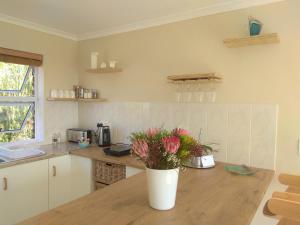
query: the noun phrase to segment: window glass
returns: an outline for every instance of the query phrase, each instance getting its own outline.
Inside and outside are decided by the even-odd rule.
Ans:
[[[0,96],[34,96],[34,78],[33,69],[31,66],[15,64],[0,62]]]
[[[20,140],[35,139],[35,105],[36,105],[34,67],[30,66],[0,62],[0,142],[10,142]]]

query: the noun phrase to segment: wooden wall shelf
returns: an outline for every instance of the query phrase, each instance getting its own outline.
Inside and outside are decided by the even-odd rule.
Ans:
[[[117,73],[122,72],[122,69],[118,68],[107,68],[101,69],[103,68],[99,68],[95,69],[87,69],[86,72],[91,73],[96,73],[100,74],[103,73],[101,74],[108,73]]]
[[[173,82],[194,81],[201,82],[219,82],[223,79],[222,78],[215,75],[215,73],[204,73],[202,74],[194,74],[176,75],[168,76],[167,79]]]
[[[96,99],[82,99],[66,98],[47,98],[48,101],[64,101],[68,102],[66,101],[81,102],[103,102],[107,100],[105,99],[100,98]]]
[[[239,38],[234,38],[226,39],[223,41],[225,45],[229,48],[234,48],[250,46],[256,45],[273,44],[281,42],[277,33],[269,33],[271,34],[266,34],[262,35],[254,36]]]

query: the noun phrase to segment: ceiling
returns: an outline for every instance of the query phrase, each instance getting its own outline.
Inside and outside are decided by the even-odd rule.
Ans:
[[[46,32],[69,38],[76,40],[86,39],[139,29],[197,17],[207,15],[243,8],[280,1],[282,0],[20,0],[0,0],[0,21],[4,21]]]

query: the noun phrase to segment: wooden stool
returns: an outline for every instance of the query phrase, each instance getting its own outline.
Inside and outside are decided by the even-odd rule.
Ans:
[[[287,192],[274,192],[271,199],[267,202],[264,208],[264,214],[270,216],[278,216],[281,218],[278,225],[300,225],[300,176],[291,175],[285,174],[279,174],[279,180],[281,184],[288,185]]]

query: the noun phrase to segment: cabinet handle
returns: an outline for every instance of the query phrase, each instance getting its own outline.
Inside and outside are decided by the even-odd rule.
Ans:
[[[56,166],[53,166],[53,177],[55,177],[57,172],[56,171]]]
[[[3,179],[4,187],[3,185],[3,189],[5,192],[8,188],[8,184],[7,179],[5,176]]]

